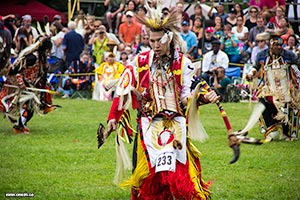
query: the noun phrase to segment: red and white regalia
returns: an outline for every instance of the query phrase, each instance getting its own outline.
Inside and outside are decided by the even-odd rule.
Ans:
[[[119,120],[124,110],[131,104],[134,109],[138,109],[138,119],[139,129],[137,135],[137,148],[134,150],[136,154],[136,165],[133,173],[131,179],[124,183],[133,187],[133,199],[209,199],[210,192],[208,190],[209,185],[202,180],[201,172],[200,159],[201,154],[191,142],[189,135],[192,130],[188,130],[188,121],[186,113],[186,109],[181,102],[187,100],[191,95],[191,89],[190,89],[194,68],[190,60],[176,50],[173,62],[170,67],[170,58],[166,57],[154,58],[154,52],[150,50],[137,55],[132,65],[126,67],[117,86],[116,93],[109,115],[108,120],[113,119]],[[203,96],[200,94],[197,100],[201,100]]]

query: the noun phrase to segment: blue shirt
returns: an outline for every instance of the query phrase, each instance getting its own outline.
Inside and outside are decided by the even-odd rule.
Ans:
[[[189,32],[185,34],[186,33],[181,32],[180,34],[182,38],[186,43],[187,45],[187,51],[189,51],[193,46],[194,48],[194,49],[192,53],[190,54],[193,55],[195,59],[196,58],[198,57],[197,54],[197,38],[195,33],[191,31],[187,31]]]
[[[65,34],[62,45],[63,45],[64,49],[65,49],[66,61],[70,63],[70,62],[80,60],[80,55],[82,52],[84,48],[84,42],[83,37],[79,34],[74,31],[76,30],[71,30],[71,31],[66,34]]]
[[[229,15],[224,13],[221,15],[218,13],[212,13],[212,15],[211,19],[214,20],[216,16],[220,16],[222,20],[223,24],[225,23],[226,19],[228,16]]]

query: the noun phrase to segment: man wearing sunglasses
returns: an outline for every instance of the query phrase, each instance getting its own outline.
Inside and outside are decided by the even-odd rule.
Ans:
[[[258,16],[256,21],[257,25],[255,27],[251,28],[251,31],[249,28],[250,32],[249,30],[248,41],[248,45],[252,50],[256,45],[255,40],[256,42],[256,36],[261,33],[264,33],[266,29],[266,27],[264,25],[264,20],[262,16]]]
[[[262,122],[266,131],[264,134],[266,142],[269,142],[280,137],[280,139],[289,140],[297,139],[298,133],[298,125],[299,121],[298,118],[300,107],[300,97],[299,93],[300,73],[296,64],[296,55],[292,52],[282,48],[283,42],[282,38],[278,35],[272,35],[269,42],[269,49],[264,50],[257,54],[257,58],[255,64],[255,66],[248,75],[249,80],[254,76],[256,76],[262,80],[262,83],[258,89],[258,95],[259,101],[265,108],[262,114]]]

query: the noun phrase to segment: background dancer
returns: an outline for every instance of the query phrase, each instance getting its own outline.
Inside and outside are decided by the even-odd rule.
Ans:
[[[295,112],[297,118],[299,114],[300,102],[299,88],[300,74],[296,64],[297,62],[297,56],[292,52],[282,48],[283,42],[280,36],[273,34],[270,39],[270,48],[262,51],[257,56],[255,69],[254,67],[247,76],[249,80],[258,75],[262,80],[262,84],[258,89],[258,93],[259,101],[266,107],[262,114],[262,120],[266,127],[265,137],[265,141],[268,142],[278,137],[280,133],[279,130],[282,130],[281,139],[291,139],[293,129],[292,118],[288,115]],[[298,128],[298,119],[295,122]],[[297,136],[295,131],[293,137]]]
[[[29,134],[29,129],[27,126],[28,121],[31,119],[35,111],[41,114],[45,114],[55,109],[57,107],[52,105],[52,96],[48,86],[47,85],[47,71],[49,66],[47,62],[47,56],[51,49],[52,45],[50,39],[46,36],[40,36],[35,43],[26,48],[22,49],[14,63],[7,68],[6,80],[0,95],[0,110],[14,125],[13,129],[15,134],[22,133]]]

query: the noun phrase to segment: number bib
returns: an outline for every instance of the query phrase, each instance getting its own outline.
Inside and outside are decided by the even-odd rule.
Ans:
[[[176,165],[177,161],[185,165],[187,160],[186,147],[186,118],[179,116],[172,119],[172,126],[168,128],[169,129],[164,128],[164,120],[158,117],[153,119],[150,119],[146,117],[141,117],[141,124],[143,136],[143,141],[145,145],[147,152],[149,156],[149,161],[151,165],[150,167],[156,167],[156,171],[170,171],[175,170],[175,167],[169,168],[173,165]],[[174,149],[173,142],[175,139],[181,142],[182,146],[182,149]],[[169,158],[172,162],[170,163]],[[168,158],[167,156],[172,156]],[[164,159],[163,156],[166,156]]]
[[[166,171],[171,171],[175,172],[176,166],[176,154],[175,156],[174,152],[164,152],[157,157],[156,162],[156,167],[155,172]]]

